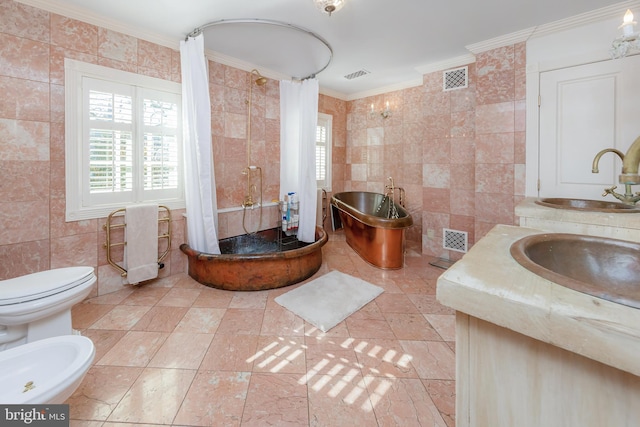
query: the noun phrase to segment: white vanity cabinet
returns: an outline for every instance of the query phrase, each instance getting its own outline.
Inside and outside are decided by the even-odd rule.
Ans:
[[[497,225],[459,261],[438,279],[437,296],[441,303],[456,310],[456,426],[461,427],[567,427],[640,426],[640,310],[600,299],[571,290],[539,277],[520,266],[509,254],[510,244],[522,237],[544,231],[529,228]]]

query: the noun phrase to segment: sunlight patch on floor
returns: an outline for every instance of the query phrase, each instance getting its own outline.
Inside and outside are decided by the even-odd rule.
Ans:
[[[349,405],[355,405],[360,398],[366,397],[360,408],[368,412],[374,408],[393,385],[397,378],[388,373],[383,377],[365,376],[355,384],[352,383],[361,375],[360,369],[367,366],[356,360],[351,361],[327,351],[324,357],[299,378],[297,382],[301,385],[307,384],[316,392],[320,392],[326,389],[327,396],[338,398],[343,395],[342,401]],[[249,363],[256,362],[258,367],[264,368],[272,367],[268,370],[273,373],[277,373],[303,355],[308,346],[278,336],[278,340],[266,345],[245,361]],[[370,346],[369,342],[348,338],[338,345],[345,349],[352,349],[356,352],[392,365],[396,367],[408,367],[413,358],[410,354],[400,353],[394,349],[385,349],[379,345]],[[377,375],[382,373],[378,368],[369,367],[370,371]],[[338,344],[333,341],[326,341],[330,344]],[[327,388],[333,382],[333,386]]]

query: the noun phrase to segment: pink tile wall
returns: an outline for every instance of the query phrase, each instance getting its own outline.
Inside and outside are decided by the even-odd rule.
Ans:
[[[480,238],[497,223],[515,224],[514,208],[524,195],[525,76],[526,56],[525,44],[521,43],[478,54],[476,65],[477,72],[476,147],[475,191],[476,196],[475,239]]]
[[[423,212],[422,179],[423,174],[422,147],[426,132],[422,111],[424,96],[423,88],[417,87],[393,92],[348,102],[347,109],[347,136],[345,182],[344,190],[384,192],[388,177],[393,177],[395,186],[405,188],[407,208],[414,218],[414,226],[407,230],[407,239],[416,242],[421,240],[421,220]],[[392,116],[385,119],[380,114],[388,101]],[[374,104],[374,115],[371,114],[371,104]]]
[[[407,233],[407,239],[421,244],[424,253],[455,258],[460,256],[441,249],[442,227],[468,231],[471,244],[497,223],[514,223],[514,205],[524,197],[525,129],[525,52],[524,43],[480,54],[476,63],[469,66],[470,88],[442,93],[442,72],[426,75],[421,86],[348,102],[320,95],[318,111],[333,115],[333,192],[348,190],[383,191],[388,176],[406,190],[408,208],[416,223]],[[64,57],[175,81],[180,81],[179,51],[8,0],[0,0],[0,109],[0,218],[0,280],[54,267],[84,263],[98,268],[100,294],[115,290],[121,286],[117,272],[105,262],[103,219],[65,223],[64,218]],[[247,103],[250,73],[210,61],[210,90],[212,109],[212,133],[219,209],[234,208],[241,205],[247,184],[241,172],[246,165],[247,139]],[[279,197],[279,82],[270,79],[265,87],[252,87],[252,163],[264,169],[263,201],[267,202]],[[185,271],[186,263],[177,246],[185,240],[183,212],[174,212],[174,248],[161,275]],[[241,210],[220,214],[220,238],[242,233]],[[393,115],[386,119],[369,113],[371,104],[379,112],[388,101]],[[263,221],[269,224],[278,220],[276,209],[265,209]]]
[[[0,122],[0,133],[3,137],[0,147],[0,273],[1,280],[43,270],[74,265],[89,265],[95,267],[99,278],[96,293],[106,293],[122,287],[118,272],[107,264],[103,226],[105,219],[65,222],[64,123],[64,57],[175,81],[180,81],[179,55],[177,51],[9,0],[0,0]],[[185,271],[185,262],[177,246],[184,241],[182,211],[175,211],[174,216],[173,249],[160,276]]]
[[[0,0],[0,91],[0,132],[3,136],[0,155],[0,280],[51,268],[82,264],[94,266],[99,276],[98,289],[101,294],[121,289],[120,275],[106,260],[104,224],[107,219],[65,222],[64,129],[64,57],[174,81],[180,81],[179,51],[8,0]],[[246,180],[242,172],[247,164],[247,134],[250,73],[210,61],[209,66],[213,149],[219,208],[232,211],[219,214],[219,238],[244,234],[241,210],[232,210],[241,206],[246,190]],[[252,86],[251,147],[251,163],[263,169],[263,201],[266,203],[279,198],[279,141],[280,137],[279,82],[269,79],[266,86]],[[346,102],[320,95],[319,110],[333,115],[333,191],[344,189],[346,157]],[[173,249],[160,276],[186,271],[186,261],[177,247],[185,240],[183,210],[173,213]],[[264,208],[261,228],[274,226],[279,216],[276,208]],[[257,210],[246,215],[246,226],[252,230],[258,226]],[[121,259],[122,253],[115,249],[115,260]]]
[[[468,232],[469,247],[497,223],[514,224],[514,207],[524,197],[525,175],[525,43],[479,54],[476,63],[468,65],[469,88],[446,92],[442,91],[442,71],[425,75],[422,86],[349,102],[347,106],[347,140],[345,190],[383,191],[385,177],[391,175],[397,184],[406,187],[410,212],[414,217],[414,226],[408,230],[407,239],[421,242],[423,253],[457,260],[463,254],[442,249],[442,228],[449,228]],[[394,111],[392,118],[368,117],[371,103],[378,111],[387,100]]]

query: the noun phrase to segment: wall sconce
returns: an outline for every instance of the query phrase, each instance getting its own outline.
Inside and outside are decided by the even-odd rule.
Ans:
[[[371,105],[370,116],[371,118],[375,118],[378,114],[384,119],[386,119],[392,116],[392,110],[391,110],[389,105],[389,101],[386,101],[385,106],[385,108],[379,112],[377,112],[376,113],[373,102]]]
[[[634,31],[634,25],[638,23],[633,20],[633,13],[629,10],[627,10],[624,16],[623,23],[617,28],[623,30],[623,35],[613,41],[612,46],[611,53],[614,58],[621,58],[626,56],[630,50],[640,50],[640,34]]]

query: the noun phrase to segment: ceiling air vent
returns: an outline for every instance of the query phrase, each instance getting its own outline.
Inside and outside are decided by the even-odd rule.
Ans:
[[[362,69],[360,70],[344,76],[346,79],[350,80],[369,74],[370,72],[364,69]]]
[[[463,67],[443,72],[443,90],[448,91],[457,89],[468,88],[468,66]]]

